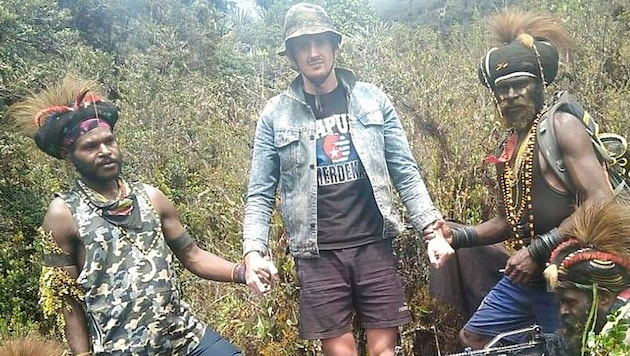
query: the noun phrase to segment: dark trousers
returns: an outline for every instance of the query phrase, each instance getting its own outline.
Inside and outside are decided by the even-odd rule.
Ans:
[[[206,328],[204,336],[198,346],[187,356],[239,356],[243,354],[234,346],[226,340],[221,337],[210,328]]]

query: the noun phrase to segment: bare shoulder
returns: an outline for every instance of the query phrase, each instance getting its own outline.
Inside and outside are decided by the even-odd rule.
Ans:
[[[568,173],[574,188],[578,195],[581,201],[583,201],[594,198],[608,198],[612,192],[606,172],[598,158],[593,147],[590,136],[583,122],[575,116],[568,113],[563,112],[554,115],[554,124],[555,134],[565,167]]]
[[[163,195],[163,193],[157,188],[149,184],[143,183],[142,184],[142,185],[149,198],[153,199],[156,195]]]
[[[554,114],[554,129],[561,129],[575,126],[584,129],[584,124],[579,120],[581,119],[570,113],[562,111],[556,111]]]
[[[46,213],[42,226],[45,231],[51,231],[58,244],[62,247],[77,238],[78,238],[78,231],[76,224],[68,207],[64,201],[60,198],[55,198],[50,204]]]
[[[163,192],[159,189],[149,184],[143,183],[142,184],[146,193],[153,203],[157,203],[155,202],[161,200],[165,199],[168,199]]]
[[[146,193],[152,204],[160,215],[165,213],[169,213],[173,209],[174,209],[173,205],[166,195],[159,189],[151,185],[143,183],[144,188]]]
[[[168,197],[163,192],[157,188],[147,184],[144,184],[144,188],[162,223],[162,228],[164,235],[167,240],[171,240],[176,237],[179,237],[185,231],[183,227],[178,213],[175,207]]]
[[[64,222],[68,220],[72,221],[72,216],[70,211],[68,207],[65,202],[61,198],[57,197],[50,204],[45,217],[44,222],[51,222],[55,225]]]
[[[590,149],[590,138],[586,130],[584,125],[578,117],[566,112],[556,112],[554,115],[554,119],[553,123],[555,135],[561,150],[563,150],[574,148],[585,148]]]

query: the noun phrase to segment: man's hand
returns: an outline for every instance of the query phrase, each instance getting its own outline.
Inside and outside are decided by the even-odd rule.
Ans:
[[[529,282],[536,273],[540,267],[538,263],[532,258],[526,248],[522,248],[513,255],[507,262],[504,274],[513,282],[517,284],[523,284]]]
[[[443,219],[439,219],[429,225],[422,231],[422,235],[423,241],[427,243],[431,240],[436,237],[435,230],[441,231],[441,232],[446,241],[450,244],[452,240],[452,231],[450,226]]]
[[[247,284],[250,290],[256,295],[260,295],[271,290],[272,285],[279,279],[278,272],[274,264],[271,260],[262,257],[256,250],[247,254],[245,258],[246,273],[245,275]]]
[[[439,268],[454,254],[454,250],[444,237],[442,233],[442,229],[438,229],[433,231],[434,237],[429,240],[427,247],[427,251],[430,262],[435,268]],[[442,224],[441,227],[443,228],[447,224]]]

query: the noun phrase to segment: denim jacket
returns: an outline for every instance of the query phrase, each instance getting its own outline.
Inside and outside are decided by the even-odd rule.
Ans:
[[[276,204],[276,192],[279,191],[279,209],[289,241],[289,249],[292,255],[299,258],[316,258],[319,254],[317,243],[317,196],[315,116],[304,99],[302,79],[298,76],[286,91],[269,100],[260,115],[255,134],[251,172],[245,209],[243,237],[243,252],[259,251],[263,255],[268,252],[268,239],[271,215]],[[335,68],[338,82],[345,87],[348,99],[349,124],[353,143],[371,184],[376,202],[384,221],[383,238],[394,237],[402,232],[403,226],[392,197],[392,183],[408,211],[410,223],[419,231],[442,216],[433,204],[411,152],[400,120],[387,96],[374,85],[358,81],[351,71],[339,68]]]

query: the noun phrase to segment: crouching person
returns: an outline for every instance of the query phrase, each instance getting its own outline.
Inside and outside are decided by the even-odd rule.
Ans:
[[[564,337],[569,350],[566,355],[595,354],[599,355],[608,354],[616,350],[602,349],[593,343],[587,341],[589,332],[604,338],[609,331],[615,330],[623,320],[627,321],[630,316],[630,305],[627,301],[630,297],[630,207],[611,201],[580,206],[575,213],[575,225],[569,239],[560,244],[552,253],[545,275],[549,284],[555,288],[560,304],[561,333]],[[626,333],[625,341],[613,346],[629,352],[630,333]]]

